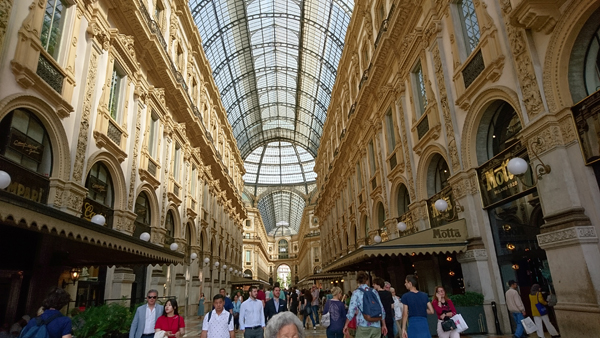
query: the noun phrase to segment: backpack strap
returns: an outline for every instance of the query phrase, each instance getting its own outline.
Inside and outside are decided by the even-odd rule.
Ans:
[[[230,324],[233,317],[232,313],[229,313],[228,326]]]
[[[42,316],[36,317],[36,325],[39,326],[43,325],[47,325],[55,319],[59,317],[63,316],[62,313],[59,312],[49,317],[45,320],[44,320],[40,317]]]
[[[212,313],[212,310],[211,310],[208,315],[208,319],[207,323],[210,322]]]

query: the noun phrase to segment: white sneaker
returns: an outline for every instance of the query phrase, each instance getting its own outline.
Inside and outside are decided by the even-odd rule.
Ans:
[[[316,326],[313,326],[313,330],[316,330]]]
[[[314,326],[317,327],[321,325],[317,324]]]

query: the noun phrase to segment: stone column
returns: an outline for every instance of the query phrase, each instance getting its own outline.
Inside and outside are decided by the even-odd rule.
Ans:
[[[118,267],[114,269],[112,276],[112,281],[110,287],[110,299],[131,298],[132,284],[135,280],[135,275],[132,269],[123,267]],[[127,307],[130,305],[130,299],[125,301],[113,301]],[[107,277],[107,283],[109,280]],[[105,299],[109,297],[105,297]]]
[[[166,296],[165,291],[165,286],[167,282],[167,279],[162,270],[161,266],[157,265],[156,266],[152,266],[148,269],[151,275],[149,289],[154,289],[158,291],[158,297],[162,297]]]

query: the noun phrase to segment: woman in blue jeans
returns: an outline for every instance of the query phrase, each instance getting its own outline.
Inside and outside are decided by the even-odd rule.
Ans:
[[[321,319],[328,313],[330,314],[330,323],[326,331],[327,338],[344,338],[343,329],[345,324],[346,318],[346,309],[343,302],[341,301],[342,295],[343,297],[342,290],[338,287],[334,287],[331,292],[332,298],[326,302],[323,313]]]
[[[311,306],[312,298],[310,291],[306,290],[304,290],[304,299],[302,304],[303,306],[303,325],[306,329],[306,321],[308,316],[310,316],[313,325],[313,329],[316,330],[315,323],[316,325],[313,315]]]

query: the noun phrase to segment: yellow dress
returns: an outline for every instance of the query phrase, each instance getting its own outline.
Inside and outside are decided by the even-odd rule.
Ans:
[[[536,316],[539,317],[541,316],[536,306],[537,303],[540,303],[547,307],[547,303],[544,299],[542,294],[538,292],[536,295],[529,295],[530,302],[531,306],[532,316]]]

